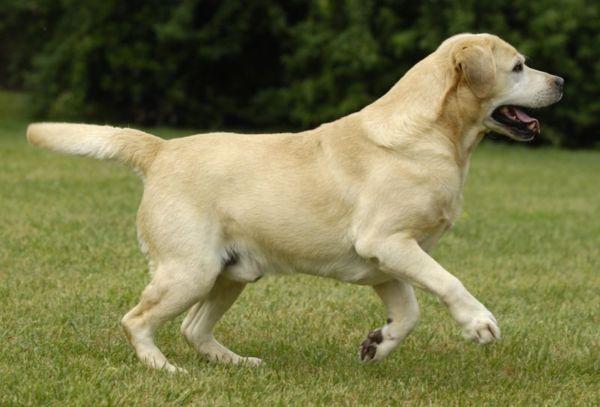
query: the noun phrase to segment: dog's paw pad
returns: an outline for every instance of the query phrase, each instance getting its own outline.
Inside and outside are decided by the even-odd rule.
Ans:
[[[369,362],[374,360],[377,350],[378,345],[383,342],[383,336],[382,329],[378,329],[369,333],[366,340],[362,342],[362,343],[359,349],[359,357],[362,362]]]

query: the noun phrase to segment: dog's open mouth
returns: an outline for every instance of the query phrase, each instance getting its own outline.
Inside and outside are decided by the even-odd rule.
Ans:
[[[519,107],[508,105],[503,105],[494,110],[491,116],[494,121],[510,132],[513,137],[519,140],[526,141],[533,139],[535,136],[540,134],[540,125],[538,120],[530,116]]]

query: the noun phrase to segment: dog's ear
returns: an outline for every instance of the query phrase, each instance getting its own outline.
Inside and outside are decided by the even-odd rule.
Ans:
[[[496,67],[492,49],[488,44],[482,43],[469,42],[467,43],[460,43],[456,45],[452,53],[454,69],[462,76],[473,93],[479,98],[485,98],[490,96],[495,84],[496,72]]]

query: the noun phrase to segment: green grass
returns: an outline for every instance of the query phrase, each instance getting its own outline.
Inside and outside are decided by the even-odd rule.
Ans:
[[[459,329],[442,306],[428,294],[418,293],[423,315],[417,328],[393,355],[381,364],[364,366],[357,363],[356,348],[372,328],[382,325],[387,315],[370,289],[307,276],[269,277],[249,286],[217,328],[216,337],[241,354],[261,357],[267,364],[257,369],[207,364],[186,345],[179,333],[180,318],[164,327],[157,341],[171,361],[191,371],[189,375],[173,375],[147,370],[137,361],[119,326],[120,317],[135,304],[148,279],[145,261],[137,249],[134,222],[142,185],[135,175],[116,164],[57,155],[28,146],[24,139],[24,99],[19,99],[0,115],[0,405],[25,404],[86,405],[154,405],[305,404],[384,405],[394,404],[475,405],[598,405],[600,388],[599,334],[600,286],[600,153],[539,150],[484,144],[474,155],[463,216],[437,247],[434,256],[461,279],[469,289],[497,315],[504,340],[486,348],[462,341]],[[0,92],[0,102],[13,99]]]

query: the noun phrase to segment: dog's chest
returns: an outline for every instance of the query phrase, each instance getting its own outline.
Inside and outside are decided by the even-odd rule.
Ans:
[[[419,239],[419,244],[425,251],[429,251],[433,249],[439,240],[444,234],[448,230],[452,227],[455,221],[458,217],[460,212],[460,206],[456,207],[458,208],[453,208],[452,212],[443,217],[436,226],[432,228]]]
[[[460,215],[462,208],[463,199],[462,194],[462,190],[459,190],[449,198],[446,206],[442,208],[441,216],[440,221],[440,228],[444,230],[451,228]]]
[[[420,244],[424,250],[428,251],[432,249],[445,232],[451,228],[460,216],[463,201],[462,192],[462,186],[458,185],[455,189],[447,189],[436,194],[436,199],[432,199],[431,202],[435,202],[428,208],[423,208],[430,216],[430,222],[428,227],[424,226],[421,230],[421,234],[418,239]]]

